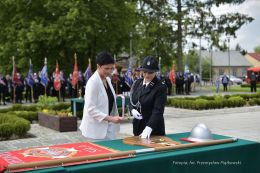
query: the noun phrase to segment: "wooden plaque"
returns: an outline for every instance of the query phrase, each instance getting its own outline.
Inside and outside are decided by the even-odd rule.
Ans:
[[[134,136],[132,137],[128,137],[123,139],[123,143],[130,145],[136,145],[148,147],[154,148],[159,147],[165,147],[177,145],[181,144],[182,143],[172,140],[172,139],[165,136],[154,136],[150,137],[150,140],[146,139],[142,139],[142,138],[138,136]]]

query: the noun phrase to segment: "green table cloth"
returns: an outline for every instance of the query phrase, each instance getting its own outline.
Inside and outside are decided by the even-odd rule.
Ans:
[[[228,172],[237,173],[241,172],[256,173],[260,173],[260,143],[241,139],[236,142],[218,145],[185,149],[160,152],[156,152],[137,154],[136,157],[101,162],[64,167],[49,168],[42,170],[28,171],[31,172],[52,172],[89,173],[107,172],[120,173],[142,172],[149,173],[165,173],[169,172],[184,173],[192,173],[190,172],[204,173],[208,172],[213,173]],[[122,140],[114,140],[110,141],[106,141],[96,142],[97,144],[119,150],[123,151],[140,149],[145,148],[140,146],[131,146],[122,143]],[[179,141],[179,138],[188,137],[189,133],[181,133],[177,134],[166,135],[175,140]],[[227,138],[226,136],[214,135],[214,139],[222,139]],[[182,141],[181,141],[183,143],[187,143]]]

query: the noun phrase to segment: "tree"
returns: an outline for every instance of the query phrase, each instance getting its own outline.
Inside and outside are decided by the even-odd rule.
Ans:
[[[72,71],[73,63],[73,57],[74,53],[78,53],[78,60],[80,68],[84,70],[87,66],[87,59],[91,58],[94,66],[95,62],[95,55],[102,50],[106,50],[116,54],[121,52],[125,49],[129,47],[128,34],[135,28],[131,27],[136,24],[136,8],[135,3],[116,0],[108,0],[90,1],[80,0],[76,1],[72,0],[62,0],[56,1],[50,0],[28,1],[23,0],[19,1],[3,0],[0,3],[0,20],[1,24],[0,43],[0,58],[2,69],[5,73],[10,73],[11,69],[10,65],[12,60],[9,58],[16,55],[17,65],[25,74],[28,69],[29,58],[31,58],[36,71],[41,69],[44,57],[48,57],[48,64],[54,64],[50,67],[50,71],[54,71],[56,59],[58,60],[61,68],[67,73]]]
[[[170,67],[174,56],[175,56],[175,49],[174,45],[175,41],[174,33],[172,29],[172,26],[170,22],[170,18],[171,10],[169,5],[167,1],[163,0],[138,0],[137,3],[138,24],[135,26],[136,30],[134,34],[135,39],[134,42],[134,53],[142,59],[146,56],[151,55],[157,58],[161,57],[162,61],[162,66]]]
[[[254,49],[255,54],[256,53],[260,53],[260,44],[258,47],[257,45]]]
[[[173,1],[169,1],[177,13],[178,14],[172,17],[175,21],[177,16],[177,29],[176,33],[177,37],[177,53],[179,61],[179,71],[182,71],[181,66],[182,68],[182,45],[186,42],[185,39],[188,36],[200,38],[206,38],[212,41],[212,46],[215,46],[221,49],[225,49],[227,47],[225,43],[221,43],[220,38],[222,36],[231,36],[236,37],[236,31],[243,25],[252,21],[254,19],[249,16],[237,13],[232,13],[224,14],[219,16],[215,16],[210,9],[214,6],[218,6],[224,4],[240,4],[244,2],[244,0],[205,0],[207,1],[201,0],[177,0]]]
[[[237,44],[235,48],[235,50],[240,52],[243,56],[248,53],[247,52],[245,49],[244,49],[238,44]]]

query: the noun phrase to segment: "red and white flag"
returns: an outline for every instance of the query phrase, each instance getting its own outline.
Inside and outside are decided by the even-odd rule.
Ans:
[[[16,66],[14,59],[14,56],[13,59],[13,67],[12,78],[12,82],[15,86],[16,85],[20,84],[21,81],[18,79],[18,76]]]
[[[75,59],[74,68],[72,76],[72,81],[71,81],[73,88],[75,88],[77,84],[79,79],[79,75],[77,63],[77,59],[76,54],[74,55]]]
[[[60,74],[58,62],[57,61],[56,66],[54,80],[54,87],[56,91],[59,91],[61,87]]]

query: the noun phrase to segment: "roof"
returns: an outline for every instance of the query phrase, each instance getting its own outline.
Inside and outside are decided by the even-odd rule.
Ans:
[[[259,72],[260,71],[260,67],[255,67],[251,68],[248,68],[248,71]]]
[[[230,51],[230,65],[229,62],[229,54],[227,50],[226,52],[220,51],[213,51],[212,54],[212,66],[230,66],[228,65],[235,67],[248,67],[252,66],[248,61],[239,51],[231,50]],[[210,59],[211,57],[211,52],[207,51],[201,51],[201,55],[203,58],[207,58]]]
[[[258,61],[260,61],[260,53],[248,53],[249,56],[250,54],[250,56]]]

